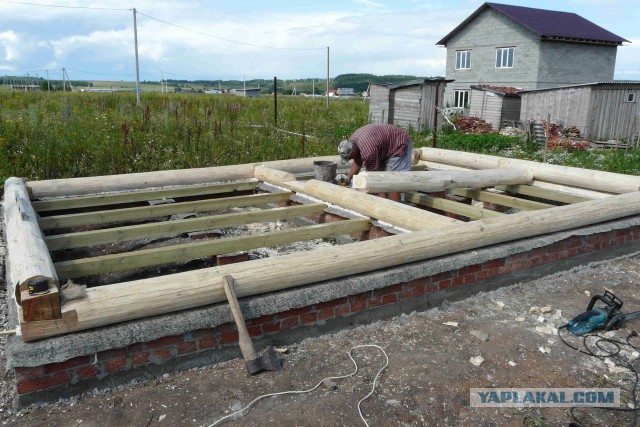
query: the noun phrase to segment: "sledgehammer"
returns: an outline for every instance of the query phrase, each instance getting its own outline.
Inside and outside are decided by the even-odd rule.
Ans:
[[[270,346],[262,355],[258,355],[252,342],[245,323],[234,289],[234,281],[233,277],[229,275],[224,275],[223,280],[224,288],[234,319],[236,323],[239,337],[239,344],[248,372],[252,375],[262,370],[280,370],[282,367],[281,362],[272,346]]]

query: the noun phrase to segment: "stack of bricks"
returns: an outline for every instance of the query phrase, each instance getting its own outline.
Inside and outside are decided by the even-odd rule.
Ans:
[[[426,301],[430,293],[479,283],[489,279],[586,253],[638,241],[640,237],[640,226],[586,236],[575,236],[545,247],[421,278],[324,302],[249,319],[247,324],[250,335],[255,338],[271,336],[280,332],[310,325],[322,325],[329,321],[391,304],[409,300]],[[133,344],[121,349],[108,350],[96,354],[77,357],[63,362],[34,367],[15,367],[18,394],[26,394],[78,384],[91,379],[109,379],[112,375],[150,365],[161,365],[173,359],[216,351],[228,346],[237,345],[238,335],[234,323],[225,323],[212,328],[196,330],[175,336],[169,336],[150,342]]]

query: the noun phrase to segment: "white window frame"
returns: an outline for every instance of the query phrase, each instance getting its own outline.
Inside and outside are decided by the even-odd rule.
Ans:
[[[470,90],[461,89],[457,89],[455,90],[454,91],[454,107],[463,108],[464,108],[468,107],[470,100]]]
[[[471,50],[456,50],[456,55],[455,70],[466,70],[471,69]]]
[[[635,103],[636,101],[636,93],[634,92],[628,92],[626,98],[625,97],[625,102],[630,103]]]
[[[496,57],[495,68],[512,68],[515,61],[515,46],[509,47],[500,47],[496,48]],[[511,60],[509,63],[509,58]]]

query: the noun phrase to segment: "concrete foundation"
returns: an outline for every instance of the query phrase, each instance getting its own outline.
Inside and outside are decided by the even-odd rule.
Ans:
[[[606,259],[640,250],[640,216],[489,247],[397,267],[243,299],[241,305],[251,334],[259,348],[267,344],[285,345],[305,338],[418,310],[424,310],[441,304],[443,299],[456,300],[484,290],[528,280],[592,261]],[[7,367],[16,371],[16,385],[20,405],[57,399],[95,388],[108,388],[131,380],[153,377],[169,371],[211,364],[241,356],[237,344],[237,332],[227,303],[209,306],[26,343],[18,337],[10,337],[6,343]],[[15,302],[8,301],[12,326],[17,323]]]

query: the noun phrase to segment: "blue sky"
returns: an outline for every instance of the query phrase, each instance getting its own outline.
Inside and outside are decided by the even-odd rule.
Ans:
[[[461,0],[335,0],[309,1],[217,0],[201,1],[179,0],[124,0],[66,1],[36,0],[28,2],[0,0],[0,74],[46,76],[46,71],[60,79],[60,69],[65,66],[71,79],[106,80],[135,80],[135,71],[132,12],[128,10],[102,10],[61,7],[44,7],[37,4],[102,8],[137,9],[140,70],[142,80],[159,80],[162,71],[167,79],[207,79],[278,78],[289,79],[326,76],[326,46],[330,47],[330,76],[348,73],[398,74],[433,76],[445,74],[445,49],[434,44],[481,5],[483,1]],[[615,78],[640,80],[640,8],[629,0],[569,0],[543,1],[512,0],[501,3],[573,12],[632,42],[618,48]],[[269,49],[249,45],[269,46],[287,49]],[[218,38],[233,40],[246,44],[232,43]]]

